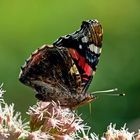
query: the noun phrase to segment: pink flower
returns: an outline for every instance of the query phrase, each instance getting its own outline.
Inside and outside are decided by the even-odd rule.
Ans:
[[[73,111],[68,108],[61,107],[58,102],[43,102],[41,101],[32,107],[30,107],[28,111],[28,115],[30,116],[30,121],[26,123],[24,123],[21,119],[21,115],[19,112],[15,112],[14,109],[14,104],[9,105],[4,101],[3,96],[4,90],[2,90],[2,84],[0,87],[0,140],[21,140],[19,139],[28,140],[100,140],[100,138],[94,133],[90,133],[90,127],[85,124],[84,123],[83,119],[79,116]],[[119,130],[115,129],[116,125],[114,125],[110,124],[107,129],[107,131],[103,137],[101,137],[101,140],[140,140],[140,130],[134,138],[134,132],[130,133],[126,127],[126,125],[125,125]],[[30,131],[29,128],[29,123],[30,125]]]
[[[2,96],[5,91],[3,90],[2,89],[2,84],[0,87],[0,99],[1,97],[0,102],[0,140],[16,140],[23,136],[26,132],[25,129],[28,128],[27,123],[24,123],[22,122],[20,113],[18,112],[15,113],[14,108],[14,104],[9,105],[6,103],[5,102],[3,98],[2,97],[4,96]]]
[[[36,131],[33,132],[29,133],[28,134],[28,135],[26,139],[27,140],[55,140],[53,136],[50,135],[45,133],[46,132],[43,132],[40,130]]]
[[[49,135],[61,140],[69,140],[74,139],[79,137],[78,134],[82,134],[85,139],[88,136],[84,133],[89,132],[90,127],[89,127],[84,124],[83,125],[83,120],[73,111],[72,111],[68,108],[64,108],[59,105],[59,101],[58,103],[52,102],[42,102],[40,101],[34,106],[29,109],[28,113],[30,117],[30,123],[31,131],[40,130],[48,135],[49,133]]]
[[[114,125],[110,124],[108,127],[107,133],[106,131],[104,138],[103,136],[102,139],[103,140],[133,140],[134,136],[134,132],[131,133],[127,131],[129,130],[127,129],[125,124],[120,130],[117,130],[115,129],[116,125]]]

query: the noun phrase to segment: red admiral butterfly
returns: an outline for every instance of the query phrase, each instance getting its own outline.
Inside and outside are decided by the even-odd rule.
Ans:
[[[73,33],[65,36],[61,37],[52,44],[54,45],[45,45],[40,48],[31,55],[31,56],[26,62],[25,66],[21,67],[21,71],[19,79],[22,83],[33,88],[36,92],[36,96],[39,100],[48,101],[59,101],[60,105],[71,108],[75,108],[79,106],[90,102],[95,99],[95,97],[87,93],[87,90],[95,73],[101,51],[103,32],[101,25],[97,20],[88,20],[83,22],[80,29]]]

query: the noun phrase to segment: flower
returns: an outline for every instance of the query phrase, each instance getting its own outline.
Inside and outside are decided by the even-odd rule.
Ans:
[[[91,133],[90,135],[92,140],[99,140],[99,138],[95,133]]]
[[[4,93],[6,92],[6,91],[2,89],[3,83],[0,85],[0,98],[2,98]]]
[[[126,129],[126,124],[119,130],[117,130],[115,129],[116,125],[114,124],[113,126],[112,123],[108,126],[107,131],[108,132],[106,132],[104,137],[102,137],[102,140],[133,140],[134,138],[134,132],[130,133],[130,131],[129,133],[127,127]]]
[[[1,96],[0,105],[0,139],[3,140],[16,140],[21,137],[25,135],[26,131],[24,130],[29,127],[26,125],[29,123],[23,123],[21,119],[21,114],[18,112],[15,113],[14,108],[14,104],[9,105],[6,103],[5,102],[3,98],[1,97],[3,97],[3,93],[6,91],[2,90],[2,84],[0,87],[0,98]]]
[[[45,133],[45,132],[40,131],[42,130],[37,130],[39,131],[36,131],[28,133],[28,136],[25,138],[28,140],[55,140],[53,136],[50,135]]]
[[[0,140],[54,140],[100,140],[98,139],[105,140],[140,140],[140,129],[138,133],[134,135],[134,132],[129,132],[125,125],[119,130],[115,129],[116,125],[111,123],[107,128],[107,132],[100,138],[94,133],[90,133],[90,131],[91,127],[84,123],[84,120],[80,117],[81,116],[76,114],[76,112],[71,110],[71,109],[63,107],[60,106],[59,102],[53,102],[55,101],[48,102],[44,102],[40,101],[35,105],[29,108],[28,112],[27,113],[30,117],[30,121],[28,122],[24,122],[22,121],[20,112],[15,112],[13,103],[9,105],[4,101],[3,96],[4,92],[5,92],[2,88],[3,84],[1,84],[0,87]]]
[[[136,137],[136,140],[140,140],[140,130],[139,130]]]
[[[72,111],[68,108],[64,108],[59,105],[59,101],[58,103],[51,101],[53,102],[44,102],[40,101],[35,105],[34,106],[29,108],[28,114],[30,117],[30,125],[31,131],[35,131],[39,130],[42,132],[47,133],[45,134],[53,137],[53,138],[61,140],[71,140],[78,139],[89,140],[88,136],[90,128],[90,127],[83,123],[83,121],[80,116],[79,116],[74,112],[76,111]],[[93,135],[90,136],[93,137]]]

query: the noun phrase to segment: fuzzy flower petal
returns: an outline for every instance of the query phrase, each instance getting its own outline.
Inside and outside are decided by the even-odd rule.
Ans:
[[[30,117],[30,126],[32,131],[39,130],[56,138],[61,140],[65,139],[63,140],[79,139],[77,138],[81,139],[82,138],[84,140],[88,139],[88,135],[89,133],[90,127],[83,123],[83,121],[80,116],[79,116],[74,112],[76,111],[72,111],[68,108],[64,108],[59,105],[59,101],[58,103],[54,102],[41,102],[41,101],[37,103],[37,105],[30,107],[28,113]]]
[[[21,119],[21,114],[18,112],[15,113],[14,108],[14,104],[9,105],[6,103],[5,102],[3,98],[1,101],[0,99],[0,140],[15,140],[23,136],[23,135],[27,135],[24,133],[26,133],[25,129],[28,128],[27,123],[23,123],[23,121]],[[1,95],[6,91],[2,90],[2,84],[0,87],[0,93]]]
[[[2,98],[4,93],[6,92],[6,91],[2,89],[3,85],[3,82],[0,86],[0,98]]]
[[[117,130],[115,129],[116,125],[114,124],[115,125],[110,124],[108,127],[107,133],[106,131],[104,138],[103,136],[102,140],[133,140],[134,138],[134,132],[131,133],[127,131],[129,130],[127,129],[125,124],[120,130]]]
[[[37,131],[36,131],[29,133],[27,138],[25,139],[28,140],[54,140],[56,139],[52,136],[49,136],[51,135],[44,133],[46,132],[42,132],[39,130]]]

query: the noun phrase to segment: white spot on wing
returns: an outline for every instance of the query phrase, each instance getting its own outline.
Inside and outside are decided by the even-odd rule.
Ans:
[[[93,20],[96,22],[98,22],[98,20],[96,19]]]
[[[94,50],[94,46],[95,45],[91,44],[89,46],[90,51],[93,52]]]
[[[90,43],[89,48],[91,52],[95,52],[96,54],[100,54],[101,52],[101,48],[98,47],[93,44],[91,44]]]
[[[82,49],[82,45],[79,45],[79,49]]]
[[[86,36],[82,38],[82,42],[85,43],[89,42],[88,41],[88,38]]]

